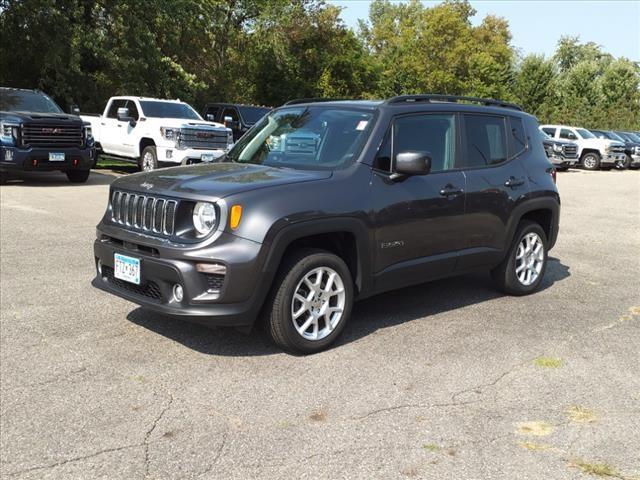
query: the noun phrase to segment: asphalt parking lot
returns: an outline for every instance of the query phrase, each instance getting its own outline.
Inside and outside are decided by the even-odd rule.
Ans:
[[[147,312],[91,287],[94,228],[105,208],[111,175],[93,173],[87,185],[70,185],[62,174],[33,177],[1,187],[0,477],[10,479],[404,479],[525,479],[640,478],[640,171],[582,172],[574,169],[557,177],[563,203],[560,235],[541,292],[525,298],[502,297],[491,288],[486,275],[472,275],[390,293],[358,303],[338,347],[317,355],[297,358],[277,351],[258,329],[247,336],[233,330],[211,330]]]

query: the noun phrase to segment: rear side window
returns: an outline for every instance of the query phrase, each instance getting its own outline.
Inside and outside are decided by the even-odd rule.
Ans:
[[[114,100],[113,100],[109,108],[107,116],[109,118],[117,118],[117,109],[125,107],[126,103],[126,100],[118,99]]]
[[[517,117],[509,117],[509,122],[511,131],[511,135],[509,139],[509,157],[511,158],[519,155],[527,149],[527,139],[522,119]]]
[[[471,168],[495,165],[503,162],[507,160],[507,142],[505,121],[505,117],[469,114],[464,114],[465,130],[465,137],[464,142],[466,147],[462,162],[462,168]]]
[[[394,121],[393,130],[393,155],[407,151],[418,151],[429,152],[432,157],[432,164],[431,171],[435,172],[454,169],[455,125],[454,115],[428,114],[423,115],[412,115],[398,118]]]

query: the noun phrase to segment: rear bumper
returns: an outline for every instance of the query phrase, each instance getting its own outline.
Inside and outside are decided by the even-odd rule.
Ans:
[[[82,149],[78,148],[69,148],[56,150],[48,148],[41,148],[21,149],[10,146],[2,146],[0,149],[0,171],[9,172],[32,171],[54,171],[87,170],[93,167],[95,156],[95,149],[92,147]],[[48,155],[53,152],[60,153],[64,153],[65,157],[64,161],[50,161]]]
[[[259,269],[262,245],[235,237],[220,240],[220,245],[209,249],[201,257],[191,252],[178,259],[161,258],[155,249],[140,249],[126,241],[119,244],[101,237],[94,242],[94,257],[96,268],[96,276],[92,282],[92,286],[154,311],[178,317],[184,320],[212,326],[249,326],[254,323],[269,288],[261,284],[266,278]],[[115,252],[140,259],[141,281],[140,287],[115,278],[113,274]],[[225,265],[226,273],[215,278],[216,288],[211,289],[210,277],[196,269],[196,263],[203,263]],[[182,285],[184,295],[183,301],[177,301],[172,293],[176,284]],[[235,252],[232,258],[224,253]]]

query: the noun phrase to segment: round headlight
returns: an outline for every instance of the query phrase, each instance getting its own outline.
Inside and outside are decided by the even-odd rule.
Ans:
[[[556,152],[562,152],[562,147],[563,146],[556,144],[553,145],[553,150]]]
[[[207,235],[212,231],[216,224],[217,217],[215,208],[213,204],[205,202],[199,202],[194,206],[193,213],[193,223],[199,238]]]

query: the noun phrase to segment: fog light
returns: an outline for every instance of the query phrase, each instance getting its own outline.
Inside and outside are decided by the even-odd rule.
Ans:
[[[8,150],[5,150],[5,161],[13,161],[13,152],[14,151],[6,149]]]
[[[168,149],[167,151],[166,149],[166,157],[167,159],[171,159],[172,157],[172,150]]]
[[[179,284],[175,284],[173,288],[173,293],[174,301],[179,302],[183,301],[183,287]]]

